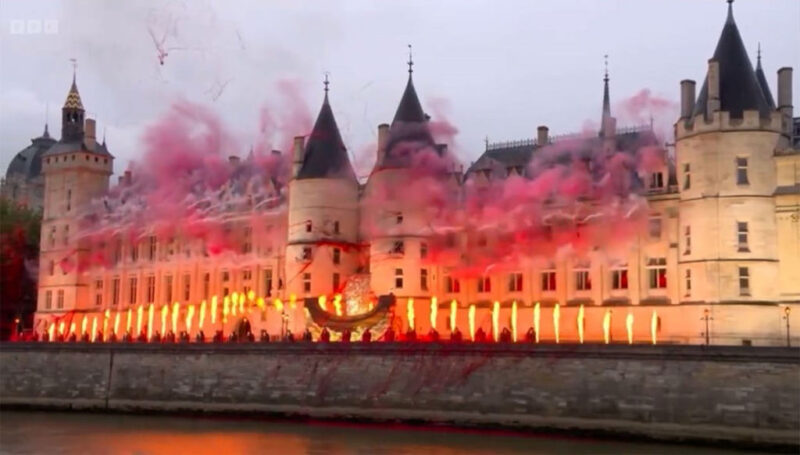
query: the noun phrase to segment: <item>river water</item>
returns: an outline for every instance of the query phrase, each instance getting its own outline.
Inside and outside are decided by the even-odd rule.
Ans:
[[[337,455],[341,454],[398,455],[557,454],[644,454],[707,455],[735,453],[729,450],[708,448],[584,439],[555,436],[475,431],[422,427],[292,422],[265,420],[98,414],[3,411],[0,415],[0,454],[126,454],[137,455],[222,454]]]

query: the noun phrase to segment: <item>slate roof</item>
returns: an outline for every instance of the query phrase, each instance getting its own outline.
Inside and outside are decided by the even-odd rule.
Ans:
[[[31,145],[17,153],[9,164],[6,174],[6,178],[10,178],[13,176],[21,176],[26,180],[30,180],[38,177],[41,173],[41,160],[46,151],[53,146],[56,142],[49,134],[48,128],[46,124],[43,135],[37,138],[31,139]]]
[[[421,123],[427,121],[427,117],[423,110],[414,86],[411,73],[409,73],[407,84],[395,114],[392,124],[399,122],[412,123]]]
[[[731,3],[729,3],[727,19],[725,23],[712,59],[717,61],[719,65],[719,77],[721,110],[729,112],[732,118],[742,118],[744,110],[758,110],[762,116],[767,116],[770,109],[752,66],[733,16]],[[708,99],[707,77],[706,76],[695,106],[693,116],[705,113]]]
[[[63,108],[68,109],[78,109],[83,110],[84,108],[82,104],[81,98],[77,87],[75,78],[73,76],[73,81],[64,104]]]
[[[770,110],[775,110],[776,106],[772,95],[766,78],[761,65],[761,61],[760,52],[757,58],[757,64],[755,72],[756,78],[760,88]]]
[[[328,99],[327,88],[324,101],[312,131],[306,143],[303,162],[297,176],[298,179],[319,178],[345,178],[357,181],[344,144]]]

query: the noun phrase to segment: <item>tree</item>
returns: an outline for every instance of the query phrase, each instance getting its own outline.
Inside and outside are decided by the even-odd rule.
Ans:
[[[22,327],[31,328],[36,305],[38,269],[39,243],[41,224],[41,213],[19,205],[13,201],[0,197],[0,339],[5,340]]]

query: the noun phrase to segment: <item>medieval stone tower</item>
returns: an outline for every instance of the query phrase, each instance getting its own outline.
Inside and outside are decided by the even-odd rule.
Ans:
[[[286,255],[286,270],[287,292],[300,298],[331,294],[340,291],[347,278],[359,270],[358,234],[359,230],[359,185],[337,125],[328,98],[328,83],[326,79],[324,101],[312,131],[305,143],[303,137],[295,137],[292,177],[289,187],[289,207]]]
[[[39,313],[90,309],[93,304],[90,298],[88,278],[80,271],[83,263],[87,261],[86,245],[73,239],[78,235],[81,208],[87,206],[93,198],[103,194],[107,191],[113,166],[113,159],[105,144],[96,142],[96,120],[84,118],[85,112],[74,76],[73,81],[62,109],[62,137],[43,155],[44,195],[41,243],[38,306]]]
[[[760,65],[754,70],[733,17],[732,6],[729,1],[727,18],[699,94],[695,101],[695,81],[681,81],[681,116],[675,126],[680,218],[678,271],[681,303],[712,304],[712,314],[717,328],[751,326],[752,333],[766,332],[775,317],[772,313],[718,311],[728,304],[751,304],[741,308],[752,308],[759,303],[773,303],[798,298],[798,276],[791,282],[783,279],[778,286],[779,269],[789,269],[785,261],[796,261],[796,251],[783,251],[777,238],[791,234],[791,226],[779,226],[776,217],[776,160],[781,151],[789,147],[792,119],[791,92],[791,68],[778,70],[778,106],[774,103]]]

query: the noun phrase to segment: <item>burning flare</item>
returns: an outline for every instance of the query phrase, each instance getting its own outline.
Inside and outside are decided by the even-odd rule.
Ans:
[[[92,325],[91,342],[95,342],[96,341],[97,329],[97,316],[94,316],[92,321]],[[63,323],[62,321],[62,325],[63,327]]]
[[[162,306],[161,315],[161,330],[162,336],[166,334],[167,330],[167,321],[169,310],[169,304],[165,304]]]
[[[127,311],[126,328],[126,332],[130,333],[132,325],[132,308],[129,307]]]
[[[541,303],[537,302],[534,307],[533,312],[533,323],[535,334],[535,339],[536,343],[539,343],[540,325],[540,304]]]
[[[633,314],[629,312],[626,318],[626,326],[628,341],[629,344],[633,344],[633,330],[634,318]]]
[[[48,328],[48,340],[52,342],[53,340],[54,342],[55,328],[55,323],[51,323],[49,327]]]
[[[119,333],[120,313],[118,310],[115,314],[113,331],[114,335],[118,335]]]
[[[273,303],[274,305],[275,310],[279,313],[282,313],[284,308],[284,306],[282,302],[279,298],[275,298]]]
[[[431,330],[436,330],[436,324],[438,309],[438,300],[436,297],[432,297],[431,302],[431,309],[430,316]]]
[[[218,303],[218,299],[216,295],[215,294],[212,298],[211,305],[211,323],[212,325],[216,324],[217,311]]]
[[[336,294],[334,298],[333,304],[335,309],[335,314],[338,316],[342,316],[343,313],[341,301],[342,299],[342,295],[340,294]]]
[[[499,308],[500,306],[499,301],[494,301],[492,311],[492,319],[493,337],[495,342],[499,341]]]
[[[584,306],[585,305],[581,304],[578,311],[577,322],[577,326],[579,338],[579,341],[582,345],[584,342],[584,329],[585,325],[584,318]]]
[[[603,322],[602,327],[603,325],[604,340],[605,344],[609,344],[610,340],[611,317],[611,310],[607,309],[604,315]]]
[[[325,295],[320,295],[318,299],[318,303],[320,307],[322,310],[327,312],[326,297]]]
[[[193,315],[194,317],[195,308],[194,304],[189,304],[187,310],[185,321],[185,329],[187,333],[187,334],[191,332],[192,323]]]
[[[658,323],[659,319],[656,311],[652,311],[651,322],[651,328],[650,326],[651,332],[651,341],[653,345],[657,345],[657,341]]]
[[[73,321],[70,325],[69,334],[72,335],[75,333],[76,327],[76,323],[74,322]]]
[[[198,325],[198,330],[199,330],[203,331],[206,312],[206,307],[207,303],[205,299],[201,303],[199,316]]]
[[[85,314],[83,317],[81,324],[81,334],[86,333],[87,329],[88,319],[88,315]]]
[[[450,328],[451,332],[455,331],[456,325],[456,320],[457,304],[456,300],[452,300],[450,306]]]
[[[297,298],[296,294],[292,293],[289,297],[289,305],[291,309],[295,309],[296,307],[296,302]]]
[[[415,320],[414,305],[413,298],[409,298],[407,302],[407,309],[408,327],[410,331],[415,330]]]
[[[555,340],[557,344],[560,342],[559,328],[560,316],[560,308],[558,303],[556,303],[553,310],[553,321],[555,337]]]
[[[511,315],[511,321],[512,339],[516,344],[517,340],[517,302],[513,300],[512,304]]]
[[[154,311],[155,313],[154,304],[150,302],[148,309],[148,315],[147,334],[147,338],[148,342],[152,340],[153,329]]]
[[[223,300],[222,319],[222,323],[225,324],[227,323],[227,318],[230,312],[230,300],[228,296],[224,296]]]
[[[142,328],[143,314],[143,310],[144,306],[140,305],[137,310],[137,322],[136,331],[137,337],[141,332]]]
[[[64,335],[65,326],[65,322],[62,320],[61,322],[60,320],[58,327],[58,331],[59,335]],[[96,318],[95,321],[96,323]]]
[[[172,310],[172,329],[173,333],[177,334],[177,324],[180,311],[180,306],[179,302],[174,302]]]
[[[472,303],[469,307],[468,315],[470,336],[471,340],[474,341],[475,337],[475,305],[473,304]]]

